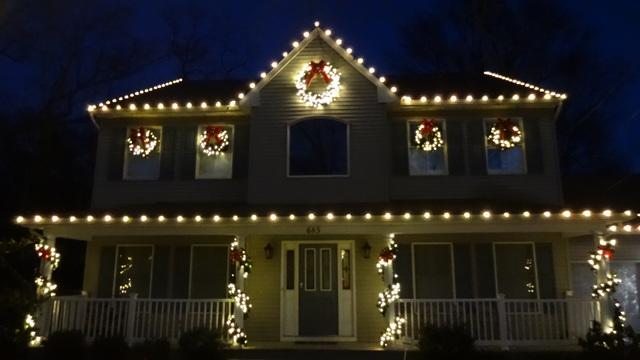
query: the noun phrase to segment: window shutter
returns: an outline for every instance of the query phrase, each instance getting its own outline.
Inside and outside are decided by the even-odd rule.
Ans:
[[[232,178],[247,178],[248,174],[248,160],[249,138],[249,131],[248,124],[239,124],[234,127],[234,137],[232,140],[231,147],[233,151],[233,169]]]
[[[172,292],[172,298],[188,298],[190,267],[190,262],[191,250],[190,246],[180,246],[175,248],[174,255],[173,281]]]
[[[121,181],[123,177],[124,156],[126,136],[126,127],[114,127],[107,130],[109,135],[108,148],[108,164],[107,179],[111,181]]]
[[[523,122],[526,153],[527,169],[527,173],[534,174],[540,174],[544,173],[544,167],[542,155],[543,148],[541,139],[539,119],[525,119]]]
[[[182,180],[191,180],[195,179],[196,144],[195,138],[196,136],[196,127],[185,127],[179,133],[179,141],[180,147],[179,151],[180,161],[180,174],[179,178]]]
[[[484,120],[473,119],[472,121],[467,122],[467,144],[469,156],[469,169],[471,175],[487,175],[485,140],[486,134],[484,128]]]
[[[408,175],[408,151],[407,122],[403,120],[404,121],[392,121],[391,126],[392,162],[393,175],[397,175],[404,176]]]
[[[463,128],[463,124],[461,121],[451,120],[446,120],[446,138],[448,169],[449,175],[464,175],[466,171],[465,170],[464,145],[465,140]]]
[[[174,178],[175,157],[176,143],[176,137],[177,131],[176,127],[164,126],[162,132],[161,147],[160,180],[170,180]]]
[[[95,295],[99,298],[109,298],[113,296],[113,281],[115,261],[116,246],[103,246],[100,250],[100,256],[98,280],[97,294]]]
[[[155,246],[154,252],[153,265],[152,288],[151,286],[152,293],[151,298],[165,298],[169,297],[168,290],[169,277],[170,259],[170,246]]]

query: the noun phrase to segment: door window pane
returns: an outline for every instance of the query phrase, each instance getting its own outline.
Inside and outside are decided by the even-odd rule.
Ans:
[[[190,298],[225,298],[226,296],[228,250],[228,246],[192,246],[191,263],[191,271]]]
[[[233,150],[234,128],[231,126],[215,125],[203,125],[198,127],[198,131],[196,137],[196,178],[201,179],[227,179],[232,178],[233,164]]]
[[[525,174],[525,156],[523,144],[524,144],[524,136],[525,136],[521,120],[517,119],[507,119],[514,123],[519,129],[521,131],[522,137],[521,141],[510,148],[503,149],[488,140],[488,136],[492,126],[496,123],[497,119],[487,119],[485,122],[485,139],[487,162],[487,172],[490,174]]]
[[[321,278],[321,286],[320,291],[332,291],[331,277],[332,279],[331,258],[331,249],[326,248],[322,248],[320,250],[321,274],[320,272]]]
[[[494,245],[498,293],[504,294],[506,298],[523,299],[537,298],[538,289],[536,277],[536,265],[533,244],[505,244],[495,243]]]
[[[286,253],[286,290],[293,290],[295,287],[295,262],[294,264],[295,255],[293,250],[287,250]]]
[[[306,290],[316,290],[315,281],[315,272],[316,254],[315,249],[304,249],[304,260],[305,258],[304,264],[305,282],[304,286]]]
[[[414,257],[415,279],[416,288],[415,291],[417,298],[437,298],[441,299],[454,297],[453,282],[452,255],[452,248],[450,244],[414,244]]]
[[[136,126],[134,127],[128,127],[124,144],[125,148],[125,153],[123,177],[129,180],[154,180],[159,178],[160,172],[161,147],[162,143],[162,127],[144,127]],[[147,143],[152,143],[155,138],[155,145],[150,153],[144,156],[140,155],[135,155],[129,148],[129,144],[127,140],[130,137],[137,140],[135,144],[142,144],[147,139]]]
[[[289,129],[289,176],[337,175],[348,175],[348,131],[347,124],[336,120],[324,118],[312,118],[292,124]]]
[[[121,297],[127,296],[135,292],[141,298],[148,298],[150,293],[150,288],[152,272],[152,266],[153,246],[118,246],[117,251],[117,257],[115,273],[114,295]]]
[[[408,151],[409,175],[443,175],[447,174],[446,144],[446,135],[445,122],[441,120],[433,120],[438,124],[444,144],[435,150],[426,151],[421,148],[416,140],[415,134],[421,124],[421,121],[408,121]]]

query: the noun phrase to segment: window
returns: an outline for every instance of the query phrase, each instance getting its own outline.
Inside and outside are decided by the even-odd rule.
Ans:
[[[337,120],[326,118],[312,118],[303,120],[291,125],[289,129],[288,150],[289,154],[288,165],[288,176],[348,176],[348,127],[346,123]]]
[[[193,245],[191,248],[190,277],[189,298],[226,298],[226,289],[228,274],[228,247],[219,245]]]
[[[219,125],[203,125],[198,127],[196,138],[196,179],[227,179],[232,178],[233,166],[233,148],[234,130],[233,126]]]
[[[496,287],[497,293],[504,294],[506,298],[525,299],[533,299],[538,298],[538,289],[537,268],[535,250],[533,243],[494,243],[495,262],[494,263],[496,275]]]
[[[415,287],[415,298],[434,298],[439,299],[455,297],[454,282],[453,257],[453,252],[451,244],[433,243],[425,244],[415,243],[413,251],[414,277]]]
[[[152,268],[153,256],[153,246],[149,245],[133,246],[122,246],[118,245],[116,251],[116,256],[113,294],[117,297],[124,297],[135,292],[141,298],[148,298],[151,291]]]
[[[431,120],[411,120],[407,122],[408,166],[410,175],[446,175],[448,172],[446,150],[446,129],[444,120],[429,119]],[[420,126],[425,124],[422,122],[433,122],[437,127],[439,131],[442,144],[435,149],[428,151],[424,150],[420,145],[419,140],[415,138],[417,133],[422,132]]]
[[[485,127],[485,140],[486,154],[487,170],[488,174],[524,174],[526,171],[525,159],[524,140],[525,135],[524,133],[521,119],[486,119],[484,123]],[[499,120],[504,120],[513,122],[515,126],[517,126],[521,133],[521,140],[512,147],[508,148],[501,148],[487,139],[492,128]]]
[[[131,180],[154,180],[159,178],[160,172],[161,147],[162,143],[162,128],[155,126],[133,126],[128,128],[123,146],[125,147],[124,169],[123,174],[124,179]],[[150,148],[149,153],[144,155],[136,154],[130,149],[130,144],[129,139],[138,139],[140,145],[146,137],[155,139],[155,145]],[[138,138],[136,134],[142,134]]]

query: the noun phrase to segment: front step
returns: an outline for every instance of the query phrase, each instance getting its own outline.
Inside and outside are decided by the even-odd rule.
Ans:
[[[307,360],[406,360],[411,360],[418,359],[418,353],[414,351],[409,351],[405,352],[401,350],[367,350],[325,349],[234,349],[225,351],[228,360],[243,359],[257,359],[282,360],[286,359]]]

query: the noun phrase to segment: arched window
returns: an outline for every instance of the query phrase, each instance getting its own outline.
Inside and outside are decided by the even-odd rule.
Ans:
[[[346,123],[331,118],[310,118],[294,123],[289,127],[288,162],[288,176],[343,176],[348,175],[349,168],[348,151],[348,127]]]

